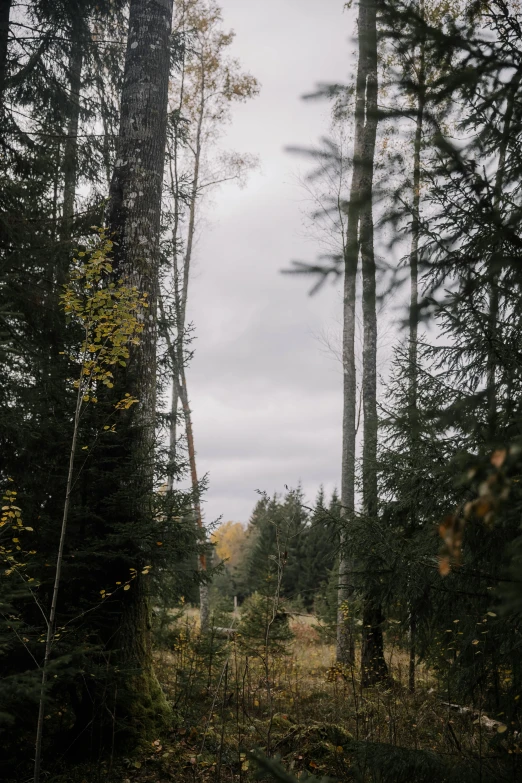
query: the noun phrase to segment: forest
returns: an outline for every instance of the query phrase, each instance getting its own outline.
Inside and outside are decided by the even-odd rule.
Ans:
[[[283,17],[288,48],[297,46],[305,14],[338,11],[344,44],[338,81],[312,81],[300,101],[321,108],[324,132],[312,145],[293,143],[291,129],[280,129],[284,155],[304,167],[303,186],[311,197],[309,258],[287,257],[270,285],[302,291],[302,306],[338,287],[341,317],[334,351],[339,365],[336,480],[320,475],[314,497],[283,463],[278,487],[253,482],[249,518],[231,520],[227,506],[213,520],[205,505],[215,479],[203,466],[193,367],[204,340],[193,317],[197,283],[219,259],[208,217],[227,189],[240,187],[243,205],[263,160],[250,152],[227,151],[221,142],[243,108],[263,96],[263,81],[242,64],[222,0],[0,0],[0,778],[7,783],[247,783],[264,780],[285,783],[515,783],[522,780],[522,14],[518,0],[280,0],[280,4],[243,2],[264,17],[258,33],[273,68],[284,70],[279,44]],[[248,253],[237,271],[237,287],[252,273]],[[318,425],[311,415],[298,423],[302,434]],[[279,122],[276,112],[261,123],[261,133]],[[236,372],[249,372],[238,354]]]

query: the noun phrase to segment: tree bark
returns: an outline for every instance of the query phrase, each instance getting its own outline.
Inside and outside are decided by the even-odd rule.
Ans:
[[[376,428],[376,417],[371,417],[371,366],[366,355],[369,339],[376,340],[376,329],[374,336],[369,324],[371,306],[368,297],[373,259],[373,227],[371,206],[374,156],[377,116],[376,110],[377,98],[376,8],[374,0],[362,0],[359,5],[359,52],[356,84],[355,127],[352,178],[347,214],[346,246],[344,257],[343,358],[343,432],[341,498],[343,524],[339,573],[337,646],[337,661],[353,665],[355,657],[352,624],[345,608],[354,588],[350,584],[351,560],[349,549],[349,524],[354,512],[355,490],[356,387],[355,352],[355,308],[356,286],[359,252],[363,252],[363,286],[367,301],[363,306],[365,343],[364,347],[363,400],[365,415],[364,445],[365,463],[363,482],[367,488],[371,479],[369,458],[372,433]],[[372,354],[375,363],[375,350]]]
[[[199,486],[193,430],[191,413],[184,366],[181,366],[180,381],[178,392],[182,407],[184,416],[192,488],[193,492],[194,511],[198,528],[203,531],[203,524],[201,506],[199,495]],[[208,585],[204,581],[199,586],[200,606],[200,627],[201,633],[205,633],[209,630],[210,614]],[[199,558],[198,564],[200,572],[205,573],[207,569],[206,555],[202,553]]]
[[[84,53],[81,38],[73,35],[69,60],[69,115],[67,127],[67,134],[64,147],[63,171],[64,175],[63,214],[63,233],[65,241],[70,241],[73,220],[78,171],[78,133],[80,110],[80,102],[81,80]]]
[[[185,370],[184,353],[184,341],[190,272],[196,225],[197,203],[199,191],[202,148],[202,137],[205,107],[205,72],[202,56],[199,111],[198,110],[194,151],[194,163],[189,201],[189,213],[186,248],[183,260],[182,274],[180,276],[177,261],[177,238],[179,215],[177,205],[175,211],[174,242],[174,278],[176,321],[177,331],[176,353],[173,364],[173,372],[170,441],[171,455],[175,450],[176,427],[175,410],[180,399],[184,418],[196,522],[200,530],[204,529],[200,504],[195,445]],[[210,614],[208,586],[202,582],[199,589],[200,601],[200,631],[205,634],[209,627]],[[174,154],[174,180],[178,189],[177,151],[178,147],[176,135]],[[203,553],[199,559],[199,570],[206,573],[207,567],[206,558]]]
[[[372,202],[375,146],[378,117],[377,34],[377,11],[376,0],[366,0],[359,5],[359,57],[356,99],[359,112],[364,119],[361,143],[357,153],[361,170],[360,179],[360,246],[362,266],[363,352],[363,399],[364,421],[362,479],[364,513],[369,517],[376,517],[378,508],[377,467],[377,434],[378,428],[377,405],[377,328],[376,305],[376,275],[374,245],[373,211]],[[382,629],[383,617],[381,606],[372,596],[365,595],[363,601],[363,630],[361,664],[363,685],[371,685],[387,676]]]
[[[343,422],[342,445],[341,508],[341,533],[339,570],[336,659],[340,664],[352,666],[355,664],[355,649],[353,625],[349,603],[354,590],[351,581],[352,561],[349,551],[349,526],[353,518],[355,499],[356,400],[355,331],[356,285],[358,250],[357,228],[358,214],[356,183],[354,170],[348,211],[347,240],[345,251],[344,301],[343,306]]]
[[[130,437],[124,442],[131,471],[127,479],[132,485],[132,496],[139,499],[132,511],[136,520],[146,526],[153,520],[150,502],[153,488],[155,440],[157,306],[159,283],[159,244],[161,220],[161,204],[166,138],[168,85],[170,61],[169,44],[172,22],[173,0],[130,0],[129,22],[116,161],[110,189],[109,226],[115,242],[113,262],[115,273],[148,295],[149,308],[142,313],[146,323],[139,345],[134,348],[126,369],[122,374],[125,391],[139,399],[130,423]],[[139,720],[146,710],[157,719],[166,705],[152,668],[149,601],[146,580],[139,574],[128,591],[123,594],[119,626],[115,641],[126,677],[127,693],[132,695],[125,708]],[[141,543],[136,541],[137,555]]]
[[[0,0],[0,107],[3,107],[3,95],[7,77],[8,55],[8,43],[9,31],[10,13],[12,0]]]

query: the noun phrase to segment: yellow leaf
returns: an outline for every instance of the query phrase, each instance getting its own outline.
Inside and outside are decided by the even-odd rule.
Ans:
[[[473,646],[474,645],[478,645],[479,644],[479,640],[476,639],[472,641]]]
[[[130,585],[128,584],[126,585],[125,585],[123,589],[125,590],[123,591],[126,591],[130,589]]]
[[[494,451],[491,457],[491,464],[499,469],[502,465],[507,455],[507,451],[504,449],[501,449]]]
[[[497,727],[497,732],[499,733],[503,733],[507,731],[507,726],[503,724],[502,724]]]

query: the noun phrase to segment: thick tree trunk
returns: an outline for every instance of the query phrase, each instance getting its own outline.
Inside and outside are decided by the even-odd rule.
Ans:
[[[150,503],[153,487],[155,440],[156,376],[156,343],[161,203],[166,137],[168,84],[170,63],[169,40],[172,22],[173,0],[131,0],[117,154],[110,192],[109,225],[114,238],[114,272],[148,295],[149,308],[144,312],[145,325],[139,345],[134,349],[123,379],[126,391],[140,400],[131,419],[131,430],[125,446],[130,469],[127,481],[132,483],[133,497],[139,498],[132,511],[135,515],[134,526],[139,522],[145,526],[152,523]],[[123,595],[120,621],[115,643],[119,650],[121,670],[125,672],[127,692],[131,697],[125,708],[139,720],[141,711],[153,720],[159,718],[165,706],[152,666],[149,609],[146,580],[139,575]],[[136,541],[137,557],[141,542]]]
[[[8,45],[9,29],[10,15],[12,0],[0,0],[0,107],[3,107],[3,96],[5,84],[7,76],[8,56]]]

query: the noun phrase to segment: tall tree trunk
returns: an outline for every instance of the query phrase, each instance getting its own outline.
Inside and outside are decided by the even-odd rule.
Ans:
[[[200,489],[198,478],[195,447],[191,412],[184,366],[181,366],[180,381],[178,392],[183,410],[189,457],[189,463],[194,501],[194,511],[198,528],[203,531],[203,524],[201,506],[199,494]],[[201,633],[205,633],[209,630],[210,614],[208,585],[204,581],[199,586],[200,608],[200,627]],[[202,553],[199,558],[198,564],[200,572],[205,573],[207,569],[206,555]]]
[[[372,417],[371,410],[375,405],[375,394],[371,395],[371,365],[376,363],[375,351],[371,347],[371,341],[376,342],[376,324],[370,327],[371,313],[370,290],[372,269],[374,282],[372,199],[373,166],[377,118],[377,81],[376,14],[375,0],[361,0],[359,7],[359,51],[356,87],[355,125],[352,179],[347,214],[346,246],[344,256],[345,272],[343,322],[343,440],[341,494],[343,524],[339,576],[337,645],[337,661],[354,664],[354,647],[351,620],[344,609],[354,587],[350,586],[351,557],[349,551],[349,527],[354,508],[356,413],[355,331],[355,298],[359,251],[363,253],[363,286],[365,294],[363,305],[365,343],[364,347],[363,402],[365,415],[364,448],[365,463],[363,482],[366,488],[365,498],[368,503],[368,487],[372,483],[370,461],[372,437],[376,445],[376,414]],[[374,458],[373,471],[376,477]],[[367,357],[368,348],[372,355]],[[375,303],[373,309],[375,322]]]
[[[350,545],[349,530],[353,518],[355,503],[355,460],[356,438],[356,376],[355,355],[356,287],[358,251],[357,225],[358,221],[357,184],[354,170],[348,211],[347,242],[345,249],[344,301],[343,306],[343,414],[342,447],[341,504],[341,534],[338,591],[337,635],[336,658],[339,663],[351,666],[355,664],[354,626],[349,603],[354,590],[351,582],[352,560],[349,549]]]
[[[64,178],[63,213],[63,228],[64,238],[69,241],[73,222],[78,170],[78,134],[80,110],[80,102],[81,80],[84,53],[81,39],[74,35],[71,45],[71,51],[69,59],[69,113],[64,151],[63,166]],[[72,26],[74,31],[76,26]]]
[[[190,271],[196,226],[197,204],[199,192],[202,145],[202,136],[205,107],[205,71],[202,64],[200,91],[200,99],[195,138],[193,176],[189,202],[189,213],[186,248],[183,260],[182,275],[179,274],[176,251],[177,239],[177,225],[179,218],[177,207],[175,213],[174,256],[174,282],[176,305],[177,339],[176,360],[173,367],[173,405],[178,403],[174,399],[174,393],[179,397],[183,411],[188,452],[196,522],[200,530],[204,529],[200,504],[195,445],[185,370],[184,351],[184,342]],[[210,612],[208,586],[203,582],[199,587],[200,603],[200,627],[202,633],[206,633],[209,626]],[[177,188],[178,183],[177,160],[177,139],[175,139],[174,175]],[[199,559],[199,569],[204,573],[207,569],[206,557],[202,554]],[[171,448],[175,433],[175,416],[171,421]]]
[[[362,481],[364,513],[369,517],[376,517],[378,502],[377,473],[377,436],[378,424],[376,394],[377,390],[377,328],[376,305],[376,278],[372,198],[375,146],[378,116],[377,98],[378,94],[376,0],[366,0],[359,5],[359,64],[357,78],[357,101],[364,116],[363,138],[360,150],[361,182],[360,246],[362,266],[363,291],[362,295],[363,317],[363,399],[364,423]],[[387,677],[382,628],[383,618],[381,606],[373,596],[365,595],[363,603],[363,623],[361,664],[363,685],[370,685]]]
[[[0,0],[0,107],[3,107],[3,96],[5,84],[7,76],[8,54],[8,43],[9,31],[10,13],[12,0]]]
[[[413,476],[417,463],[418,419],[417,404],[418,376],[418,278],[419,256],[420,215],[421,150],[425,102],[425,43],[421,40],[419,56],[417,105],[414,144],[411,243],[409,260],[410,274],[409,339],[409,347],[408,364],[409,368],[408,401],[408,426],[410,438],[410,463]],[[415,608],[410,600],[409,617],[409,689],[412,694],[415,690],[416,670],[416,636],[417,624]],[[414,534],[417,522],[416,496],[412,504],[410,519],[410,535]],[[424,0],[420,1],[420,14],[424,16]]]
[[[179,225],[180,221],[180,188],[178,159],[179,151],[178,126],[176,125],[174,132],[174,145],[172,150],[168,145],[168,155],[171,195],[174,201],[174,218],[171,235],[172,239],[172,256],[175,314],[177,337],[177,341],[183,340],[183,329],[180,334],[181,303],[180,280],[178,257]],[[173,346],[169,351],[171,358],[172,375],[171,392],[171,416],[169,428],[169,467],[167,477],[167,491],[172,492],[174,484],[174,473],[176,457],[177,435],[177,418],[179,399],[179,379],[177,350]],[[184,91],[184,62],[183,62],[181,79],[180,102],[178,108],[179,115],[181,115],[182,104]],[[166,335],[170,345],[170,334]]]
[[[497,396],[496,369],[498,357],[498,322],[500,305],[498,279],[500,272],[502,260],[502,245],[498,242],[498,247],[493,250],[489,264],[489,299],[488,324],[488,349],[486,375],[487,390],[488,420],[488,430],[487,435],[489,448],[494,447],[497,434]],[[502,135],[499,147],[499,157],[495,180],[495,188],[493,196],[493,206],[499,226],[502,219],[500,208],[504,181],[507,148],[510,140],[511,127],[515,102],[522,77],[522,71],[518,70],[513,77],[510,86],[510,93],[505,111]]]
[[[177,377],[173,375],[171,386],[171,405],[169,431],[169,466],[167,476],[167,491],[172,493],[174,486],[174,479],[177,439],[177,421],[179,397],[178,389],[179,385]]]
[[[116,162],[110,189],[109,226],[116,242],[114,249],[114,271],[148,296],[149,306],[144,315],[146,324],[139,345],[134,349],[124,375],[125,391],[139,399],[131,420],[129,437],[125,443],[131,474],[126,478],[133,484],[133,495],[139,499],[132,511],[145,528],[152,520],[150,503],[153,487],[155,441],[157,304],[159,283],[159,245],[161,218],[161,204],[166,138],[168,85],[170,62],[169,40],[172,23],[173,0],[131,0],[124,76],[121,100],[120,127]],[[152,668],[150,617],[147,584],[139,571],[129,591],[123,593],[120,621],[115,643],[120,651],[121,670],[126,672],[127,691],[135,697],[128,707],[139,720],[144,710],[159,718],[165,703]],[[137,553],[141,542],[136,542]]]

